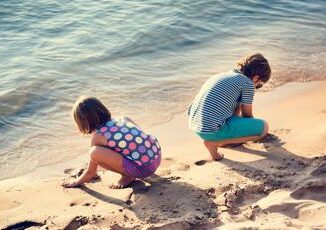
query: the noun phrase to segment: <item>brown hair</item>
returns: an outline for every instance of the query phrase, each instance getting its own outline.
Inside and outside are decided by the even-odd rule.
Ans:
[[[99,128],[101,125],[110,120],[111,120],[111,115],[108,109],[102,104],[100,100],[94,97],[90,97],[82,96],[77,99],[77,100],[74,105],[72,111],[73,116],[81,133],[85,134],[89,134],[93,132],[94,130]]]
[[[255,54],[249,55],[237,63],[238,70],[251,79],[253,78],[251,77],[258,75],[260,80],[264,82],[265,83],[270,79],[271,73],[271,69],[267,60],[262,54],[256,53]]]

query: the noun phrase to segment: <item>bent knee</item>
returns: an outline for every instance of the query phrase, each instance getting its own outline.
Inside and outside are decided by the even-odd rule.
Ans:
[[[261,135],[261,137],[263,137],[267,135],[269,130],[269,126],[267,122],[265,120],[263,121],[264,123],[264,127],[263,131]]]
[[[213,141],[211,141],[203,140],[204,145],[207,147],[209,147],[217,145],[217,142]]]
[[[98,146],[92,146],[89,151],[90,159],[93,161],[97,162],[100,154],[100,148],[102,147]]]

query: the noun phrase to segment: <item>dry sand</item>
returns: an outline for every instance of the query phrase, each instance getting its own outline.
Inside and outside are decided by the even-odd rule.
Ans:
[[[74,161],[40,169],[28,175],[11,179],[0,181],[0,228],[15,229],[23,229],[30,226],[34,229],[213,229],[239,229],[243,228],[264,229],[326,229],[326,82],[288,84],[271,92],[257,94],[255,100],[255,116],[265,118],[270,124],[270,136],[258,143],[248,143],[233,149],[220,149],[226,156],[221,162],[210,161],[208,153],[201,144],[200,140],[188,130],[186,116],[182,113],[166,124],[153,128],[149,131],[158,136],[163,149],[163,161],[156,175],[145,181],[137,181],[132,187],[121,190],[112,190],[107,187],[118,176],[110,172],[100,171],[101,180],[87,184],[80,189],[65,189],[60,186],[63,176],[74,176],[79,170],[82,161],[86,162],[87,154]]]

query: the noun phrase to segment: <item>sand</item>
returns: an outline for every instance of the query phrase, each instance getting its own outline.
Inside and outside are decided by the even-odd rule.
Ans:
[[[78,189],[65,189],[60,186],[62,178],[76,175],[86,162],[87,158],[86,154],[71,162],[41,168],[25,176],[0,181],[0,228],[9,229],[68,229],[237,229],[245,228],[262,229],[326,229],[326,82],[315,82],[311,83],[291,83],[267,93],[258,93],[255,98],[254,115],[268,120],[270,127],[270,135],[262,141],[256,143],[250,142],[238,147],[220,149],[225,155],[225,159],[219,162],[212,161],[198,138],[188,130],[185,114],[180,114],[168,123],[150,129],[160,140],[163,150],[163,158],[162,163],[155,176],[142,181],[138,181],[128,188],[120,190],[109,189],[108,185],[119,177],[113,173],[105,171],[99,173],[101,178]]]

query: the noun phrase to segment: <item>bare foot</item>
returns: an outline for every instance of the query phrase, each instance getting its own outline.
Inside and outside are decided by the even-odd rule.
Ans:
[[[219,161],[223,159],[224,158],[224,154],[217,152],[215,154],[211,154],[213,159],[216,161]]]
[[[130,184],[135,180],[135,178],[129,177],[123,175],[116,183],[111,185],[110,188],[117,189],[121,189],[126,187]]]
[[[92,182],[95,181],[93,182],[100,180],[101,178],[97,173],[96,175],[92,177],[90,181]]]
[[[207,148],[210,153],[212,157],[215,161],[219,161],[219,160],[223,159],[224,155],[223,154],[218,152],[217,149],[218,151],[218,144],[216,142],[208,141],[204,141],[204,144],[206,148]]]
[[[68,181],[66,181],[61,184],[63,187],[68,188],[76,188],[80,186],[80,182],[79,184],[77,180],[73,180],[71,181],[66,182]]]

